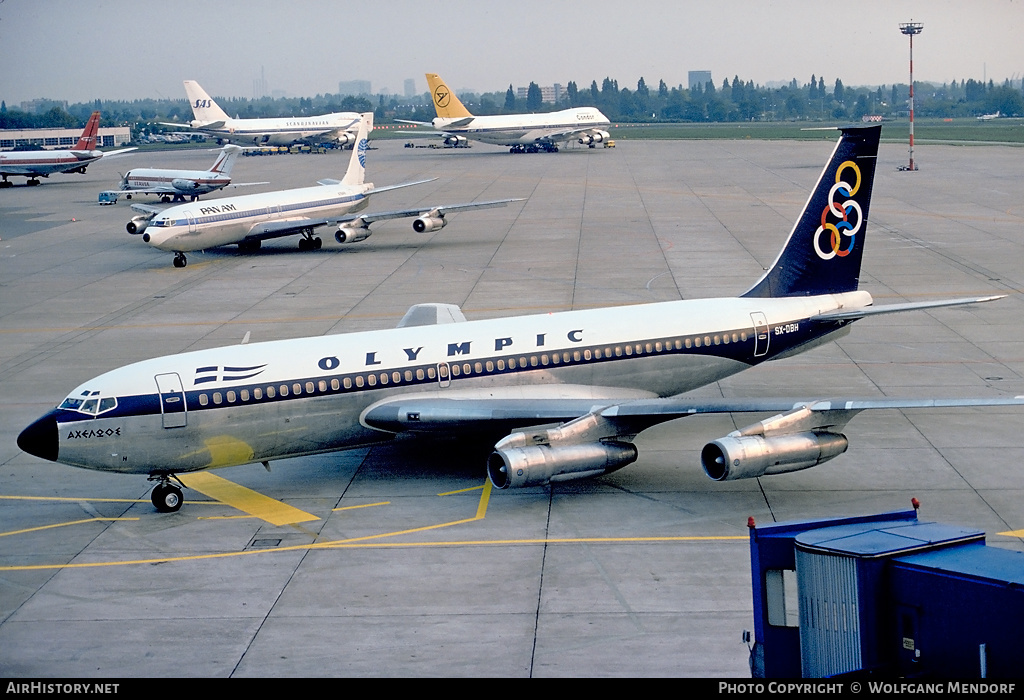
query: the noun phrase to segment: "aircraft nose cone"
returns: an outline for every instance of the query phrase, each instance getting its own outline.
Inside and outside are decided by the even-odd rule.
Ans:
[[[51,411],[34,422],[22,431],[16,440],[20,449],[34,456],[51,461],[56,461],[58,454],[58,441],[57,424],[55,413]]]

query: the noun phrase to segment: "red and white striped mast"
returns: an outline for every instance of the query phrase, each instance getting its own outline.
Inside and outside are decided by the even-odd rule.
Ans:
[[[899,26],[902,33],[909,36],[910,40],[910,76],[909,99],[909,166],[904,170],[915,171],[918,169],[914,162],[913,152],[914,142],[914,90],[913,67],[913,35],[920,34],[923,29],[923,24],[910,22],[911,23],[901,23]]]

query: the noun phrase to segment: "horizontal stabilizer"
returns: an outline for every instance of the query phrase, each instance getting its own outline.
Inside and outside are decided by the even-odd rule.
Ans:
[[[955,306],[988,302],[1003,298],[1007,295],[994,295],[984,297],[951,299],[922,302],[915,302],[878,306],[872,306],[848,310],[842,309],[825,313],[812,317],[810,321],[849,321],[863,318],[868,316],[917,310]]]
[[[413,186],[427,183],[439,179],[435,177],[422,180],[415,181],[380,187],[375,187],[367,192],[367,194],[374,193],[378,193]]]

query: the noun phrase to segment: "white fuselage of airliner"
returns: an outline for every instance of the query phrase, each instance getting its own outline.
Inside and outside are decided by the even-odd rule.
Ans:
[[[435,128],[446,133],[496,145],[529,145],[544,141],[566,141],[574,134],[592,128],[596,129],[608,127],[611,123],[600,111],[592,107],[582,107],[555,112],[532,114],[477,116],[469,118],[436,118],[431,122]]]
[[[389,440],[392,434],[369,426],[360,417],[377,402],[399,394],[433,395],[437,397],[485,397],[497,390],[508,400],[545,398],[588,399],[597,407],[624,400],[674,395],[713,382],[821,336],[821,326],[807,319],[826,311],[864,307],[872,303],[866,291],[787,299],[707,299],[434,325],[231,346],[147,360],[100,375],[73,390],[57,412],[58,461],[82,467],[134,473],[181,472],[347,448]],[[832,322],[830,327],[841,332],[846,324]]]

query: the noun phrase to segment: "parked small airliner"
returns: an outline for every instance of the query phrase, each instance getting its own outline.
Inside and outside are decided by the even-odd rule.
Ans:
[[[184,80],[184,86],[195,119],[187,124],[162,123],[167,126],[189,128],[211,135],[220,143],[232,143],[251,146],[270,145],[287,145],[313,139],[324,142],[332,141],[341,146],[348,146],[356,143],[356,130],[360,115],[354,112],[340,112],[314,116],[303,116],[276,118],[230,118],[196,81]]]
[[[590,106],[546,113],[485,116],[473,116],[437,74],[427,73],[426,78],[432,94],[437,117],[430,124],[405,120],[398,120],[423,126],[431,126],[439,131],[445,143],[452,146],[463,144],[469,139],[497,145],[509,146],[512,153],[535,152],[557,152],[560,145],[576,138],[578,143],[592,147],[609,139],[610,135],[605,129],[611,123],[600,111]]]
[[[40,185],[39,177],[46,177],[55,172],[75,172],[84,174],[88,165],[102,158],[134,151],[135,147],[106,152],[96,149],[100,112],[96,111],[92,113],[75,147],[69,150],[15,151],[0,152],[0,173],[2,180],[0,187],[10,187],[14,185],[8,180],[8,176],[15,175],[28,177],[27,185]]]
[[[83,468],[144,475],[158,482],[151,497],[159,511],[177,511],[183,498],[174,475],[193,471],[340,450],[387,441],[400,434],[499,436],[485,468],[496,488],[515,488],[607,474],[637,460],[634,436],[657,423],[699,413],[744,412],[779,413],[705,445],[701,459],[706,474],[717,480],[749,478],[810,468],[845,452],[848,442],[842,431],[852,416],[864,409],[1024,405],[1024,397],[985,399],[691,399],[680,395],[772,359],[788,357],[844,335],[853,321],[876,314],[990,301],[994,296],[874,306],[870,294],[858,288],[880,128],[875,125],[846,128],[777,260],[747,292],[736,298],[691,300],[466,322],[458,307],[440,304],[414,305],[397,328],[224,347],[161,357],[111,370],[76,387],[58,406],[28,426],[17,439],[21,449],[37,457]]]
[[[423,183],[427,180],[382,187],[364,182],[367,139],[373,116],[371,112],[362,115],[358,128],[359,140],[351,155],[348,168],[342,180],[324,179],[317,186],[219,199],[201,204],[186,204],[164,209],[142,204],[132,204],[132,209],[142,213],[128,222],[126,229],[131,234],[141,234],[144,241],[157,249],[175,252],[174,267],[184,267],[187,263],[185,252],[237,244],[241,250],[257,250],[264,240],[300,234],[299,250],[313,250],[322,248],[322,240],[314,235],[315,228],[327,225],[338,226],[334,237],[339,244],[363,241],[371,235],[370,224],[382,220],[414,217],[413,228],[417,233],[437,231],[446,226],[445,214],[453,212],[504,206],[515,199],[421,207],[412,209],[356,215],[367,206],[372,194]]]
[[[119,195],[123,195],[130,200],[134,195],[149,194],[160,196],[163,202],[184,202],[187,196],[193,202],[200,196],[227,187],[237,187],[267,184],[266,182],[232,184],[230,173],[239,154],[243,151],[242,147],[235,145],[227,145],[222,148],[215,162],[208,171],[141,168],[131,169],[122,178],[119,190],[109,190],[101,193],[100,200],[104,202],[115,203]]]

